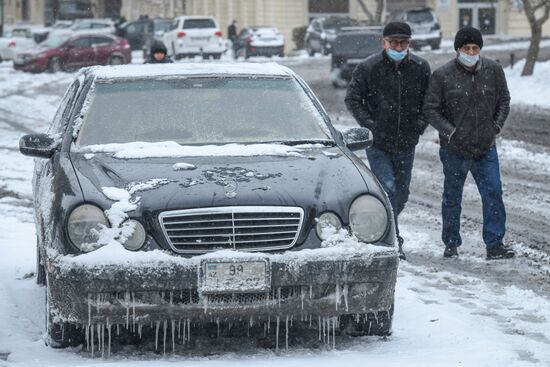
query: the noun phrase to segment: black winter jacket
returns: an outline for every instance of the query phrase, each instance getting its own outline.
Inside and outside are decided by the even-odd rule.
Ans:
[[[433,73],[424,104],[424,117],[439,131],[441,147],[455,151],[467,159],[478,159],[484,156],[489,149],[495,142],[496,135],[502,130],[510,108],[510,96],[502,66],[496,62],[482,57],[476,68],[472,71],[465,68],[455,59],[442,66]]]
[[[416,145],[427,124],[421,119],[421,112],[424,95],[428,85],[430,74],[430,67],[426,60],[411,54],[398,65],[388,57],[385,50],[369,57],[358,65],[354,70],[345,99],[346,106],[360,126],[369,128],[373,134],[373,145],[377,148],[393,154],[408,150]]]

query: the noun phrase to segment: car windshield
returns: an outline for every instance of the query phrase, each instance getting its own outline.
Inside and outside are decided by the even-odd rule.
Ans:
[[[58,47],[66,41],[68,40],[69,36],[70,35],[55,35],[48,37],[46,40],[39,44],[40,47],[47,48],[54,48]]]
[[[413,23],[419,23],[432,22],[433,20],[433,16],[430,11],[412,11],[407,14],[407,21]]]
[[[342,28],[343,27],[358,26],[359,22],[357,20],[349,18],[329,18],[331,19],[327,19],[324,23],[324,28],[327,29],[333,29],[338,30]]]
[[[248,78],[240,77],[212,78],[202,77],[160,80],[156,79],[108,82],[97,82],[91,94],[77,141],[77,146],[114,143],[174,141],[182,145],[205,144],[254,143],[332,140],[328,135],[322,115],[298,83],[292,79],[274,78]]]
[[[11,35],[13,37],[28,37],[26,36],[30,33],[28,30],[24,29],[13,29]]]
[[[184,29],[207,28],[216,28],[216,25],[212,19],[206,18],[204,19],[186,19],[183,26]]]
[[[170,20],[163,20],[161,21],[155,21],[154,24],[154,31],[157,32],[161,31],[164,32],[168,31],[172,23],[172,21]]]
[[[261,37],[272,36],[276,36],[280,35],[279,31],[275,28],[269,27],[254,27],[256,28],[252,28],[253,33]]]

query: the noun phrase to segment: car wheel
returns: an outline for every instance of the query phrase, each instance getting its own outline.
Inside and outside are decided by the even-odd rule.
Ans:
[[[356,315],[342,315],[340,318],[340,328],[343,334],[346,334],[352,336],[387,336],[391,335],[392,322],[393,318],[394,306],[392,305],[389,311],[382,311],[375,313],[370,313],[359,316],[361,317],[356,317]]]
[[[440,49],[440,43],[438,42],[434,43],[433,43],[429,46],[431,46],[431,50],[436,50]]]
[[[47,70],[51,73],[55,73],[59,72],[63,70],[62,62],[60,58],[56,57],[52,57],[49,61]]]
[[[84,331],[75,325],[68,323],[59,323],[52,321],[53,317],[50,311],[49,299],[48,295],[49,291],[49,287],[46,285],[45,290],[46,293],[45,298],[46,332],[45,344],[53,348],[63,348],[80,345],[84,343],[85,339]]]
[[[111,56],[109,59],[108,64],[111,65],[119,65],[124,64],[124,59],[122,57],[118,56]]]
[[[215,54],[214,53],[213,58],[217,60],[221,59],[221,53],[217,54]]]
[[[311,47],[308,41],[306,48],[306,50],[309,56],[312,57],[314,56],[315,52]]]

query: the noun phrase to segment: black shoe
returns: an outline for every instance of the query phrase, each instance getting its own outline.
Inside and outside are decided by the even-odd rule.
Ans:
[[[404,240],[401,236],[397,236],[398,244],[398,250],[399,258],[402,260],[406,260],[406,256],[403,250],[403,246]]]
[[[447,245],[445,248],[443,255],[446,258],[450,258],[457,257],[459,256],[457,250],[458,246],[452,245]]]
[[[502,259],[511,258],[515,256],[515,252],[501,243],[497,243],[487,250],[487,258],[488,260],[497,259]]]

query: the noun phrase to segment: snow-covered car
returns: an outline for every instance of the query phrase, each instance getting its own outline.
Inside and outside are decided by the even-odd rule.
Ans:
[[[48,37],[57,37],[69,35],[70,36],[74,36],[82,34],[96,34],[115,35],[116,29],[113,21],[109,19],[98,19],[95,18],[91,19],[84,19],[75,21],[69,28],[63,26],[65,25],[60,25],[49,33]]]
[[[181,16],[174,19],[169,30],[164,33],[163,37],[163,41],[167,48],[169,56],[173,56],[177,60],[186,57],[193,57],[201,54],[204,58],[208,58],[212,57],[216,59],[220,58],[225,49],[220,28],[215,18],[210,16]]]
[[[369,129],[360,128],[337,131],[315,96],[302,79],[286,67],[268,63],[193,64],[98,66],[82,69],[66,93],[47,134],[26,135],[19,140],[21,153],[42,159],[36,161],[33,191],[38,248],[37,281],[46,285],[47,343],[55,348],[81,343],[85,334],[89,344],[106,348],[107,336],[116,331],[138,334],[151,330],[171,344],[175,336],[187,338],[202,325],[213,323],[278,328],[291,318],[331,336],[338,332],[356,335],[388,335],[391,330],[398,259],[390,204],[378,181],[352,150],[363,149],[373,143]]]
[[[241,56],[246,59],[252,56],[265,56],[269,57],[276,56],[284,57],[284,37],[277,28],[273,27],[264,26],[262,27],[247,27],[243,28],[235,40],[233,45],[234,55],[235,58]]]
[[[18,52],[30,48],[34,47],[36,44],[33,38],[33,34],[30,28],[14,28],[11,32],[10,36],[0,38],[0,62],[7,60],[12,60]]]

